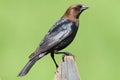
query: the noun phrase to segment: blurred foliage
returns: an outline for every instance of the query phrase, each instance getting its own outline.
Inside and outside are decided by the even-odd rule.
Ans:
[[[72,53],[76,56],[76,59],[81,76],[81,80],[120,80],[120,25],[120,9],[119,11],[120,5],[120,1],[118,0],[63,0],[48,0],[0,0],[0,80],[53,80],[56,69],[54,64],[50,56],[48,54],[47,56],[43,58],[35,64],[29,73],[29,74],[22,78],[18,78],[17,75],[19,72],[21,70],[28,60],[28,56],[35,50],[41,40],[49,29],[64,13],[69,6],[73,4],[80,3],[84,4],[90,7],[89,9],[82,13],[81,17],[80,18],[80,26],[79,31],[75,39],[71,45],[65,49],[64,50],[64,51],[68,51]],[[61,55],[56,55],[56,59],[59,64],[61,60]]]

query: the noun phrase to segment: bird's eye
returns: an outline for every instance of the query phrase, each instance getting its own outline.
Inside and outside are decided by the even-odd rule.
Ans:
[[[79,7],[75,7],[75,10],[79,11],[81,9]]]
[[[80,10],[82,6],[80,5],[76,7],[75,6],[75,10],[80,11]]]

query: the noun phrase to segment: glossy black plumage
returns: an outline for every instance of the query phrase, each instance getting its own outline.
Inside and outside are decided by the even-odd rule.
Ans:
[[[60,20],[59,19],[48,32],[43,39],[35,51],[36,52],[34,52],[29,56],[30,60],[28,62],[22,70],[18,75],[19,76],[23,76],[27,74],[31,68],[35,63],[38,60],[49,53],[51,53],[51,56],[57,68],[58,66],[54,58],[54,53],[59,53],[58,51],[63,49],[69,45],[74,39],[78,29],[79,23],[79,16],[81,13],[83,11],[89,7],[82,6],[84,5],[77,4],[75,5],[70,6],[66,12]],[[64,52],[63,54],[65,54]]]
[[[52,52],[60,50],[64,48],[71,43],[74,38],[78,28],[78,26],[74,23],[66,19],[63,18],[61,19],[57,22],[56,23],[48,32],[38,47],[36,51],[36,52],[31,55],[30,56],[29,58],[31,59],[38,55],[40,54],[38,53],[48,52]]]

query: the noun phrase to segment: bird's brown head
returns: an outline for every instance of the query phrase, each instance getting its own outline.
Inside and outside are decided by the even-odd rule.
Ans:
[[[80,15],[84,10],[88,9],[88,7],[80,4],[75,4],[71,6],[70,6],[65,13],[63,17],[64,18],[77,19],[78,19]]]

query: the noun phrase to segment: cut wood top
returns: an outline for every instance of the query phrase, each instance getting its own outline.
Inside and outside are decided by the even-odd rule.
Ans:
[[[55,76],[54,80],[80,80],[80,78],[77,66],[73,56],[65,56],[64,59],[64,61],[62,61],[58,68],[56,73]]]

